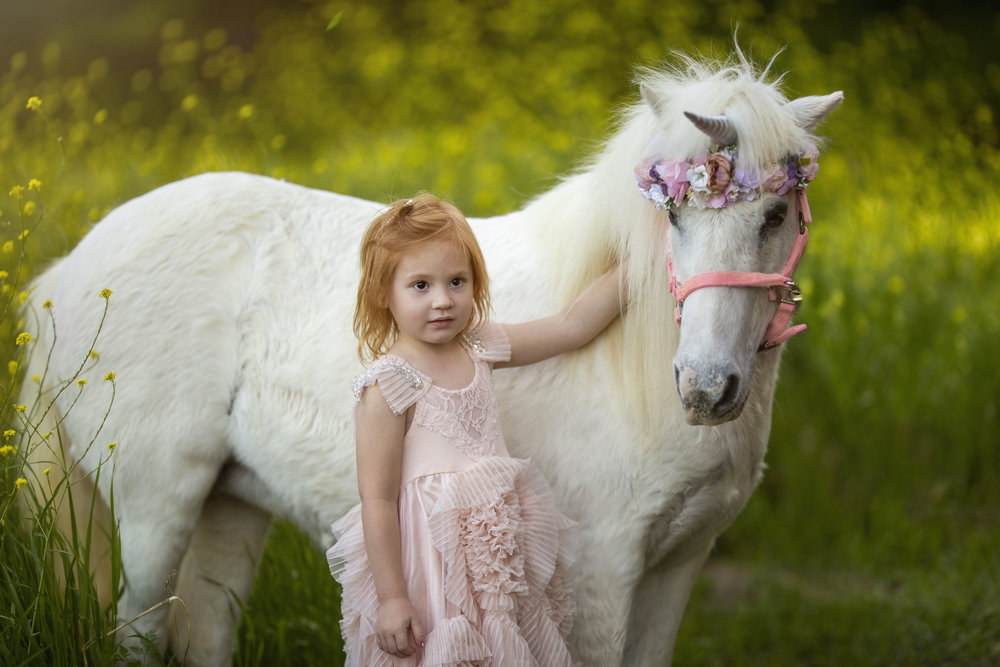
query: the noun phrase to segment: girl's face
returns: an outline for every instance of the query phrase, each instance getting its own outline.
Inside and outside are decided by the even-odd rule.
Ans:
[[[393,275],[388,296],[388,308],[399,329],[398,343],[418,347],[448,344],[466,328],[473,310],[474,292],[472,267],[465,250],[448,241],[433,241],[416,246],[401,258]]]

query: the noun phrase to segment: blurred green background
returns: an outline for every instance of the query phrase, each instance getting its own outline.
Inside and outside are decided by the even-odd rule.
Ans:
[[[1000,663],[1000,385],[996,349],[1000,333],[1000,152],[996,118],[1000,102],[1000,13],[993,2],[671,1],[348,1],[43,0],[0,4],[0,229],[4,350],[16,361],[17,303],[26,283],[51,258],[65,253],[111,208],[158,185],[208,170],[240,169],[385,202],[423,188],[448,197],[472,216],[496,215],[517,208],[575,167],[613,132],[616,110],[636,98],[634,68],[659,62],[673,51],[725,54],[737,26],[741,47],[762,64],[784,46],[776,62],[790,97],[844,90],[847,102],[820,129],[829,139],[810,197],[815,219],[810,249],[799,271],[808,300],[799,314],[810,330],[789,343],[779,384],[766,480],[732,528],[723,535],[693,595],[675,658],[680,665],[983,665]],[[267,554],[241,636],[237,664],[326,664],[337,655],[337,600],[324,560],[285,524]]]

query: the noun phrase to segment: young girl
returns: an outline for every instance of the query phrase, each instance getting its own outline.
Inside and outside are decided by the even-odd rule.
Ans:
[[[556,510],[548,483],[528,461],[509,457],[500,429],[490,369],[529,364],[584,345],[621,312],[617,269],[602,277],[558,315],[530,322],[500,325],[486,320],[490,305],[484,259],[471,229],[458,209],[427,194],[395,204],[371,224],[361,243],[362,272],[354,321],[361,357],[373,363],[355,380],[357,468],[361,503],[331,527],[338,541],[327,554],[333,576],[343,585],[343,632],[348,665],[572,665],[565,641],[570,628],[573,602],[563,573],[574,556],[567,530],[574,524]]]

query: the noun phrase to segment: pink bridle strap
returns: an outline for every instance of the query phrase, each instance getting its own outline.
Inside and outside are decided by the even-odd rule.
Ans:
[[[807,328],[805,324],[791,326],[791,321],[802,300],[801,292],[792,277],[805,251],[808,241],[808,225],[812,220],[804,188],[798,188],[798,197],[800,225],[799,233],[782,273],[735,272],[731,271],[706,272],[695,275],[682,284],[676,282],[673,269],[672,256],[668,256],[668,269],[670,273],[670,291],[676,298],[675,319],[680,326],[681,310],[684,302],[691,293],[707,287],[752,287],[769,289],[769,298],[773,301],[779,301],[778,308],[766,330],[758,351],[770,350]]]

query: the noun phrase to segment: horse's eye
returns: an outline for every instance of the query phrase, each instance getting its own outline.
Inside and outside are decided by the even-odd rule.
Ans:
[[[787,214],[787,203],[781,202],[767,210],[764,216],[764,231],[780,227],[783,223]]]

